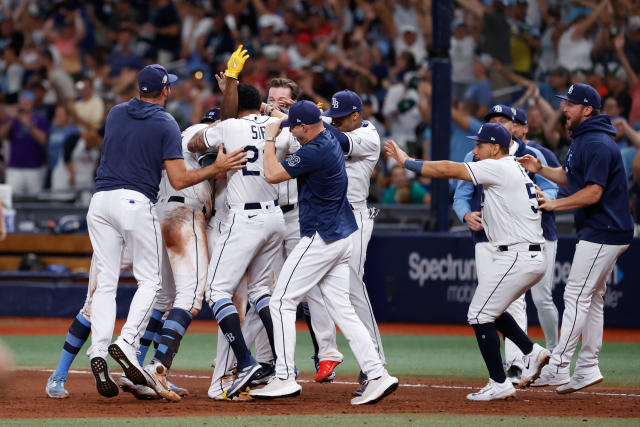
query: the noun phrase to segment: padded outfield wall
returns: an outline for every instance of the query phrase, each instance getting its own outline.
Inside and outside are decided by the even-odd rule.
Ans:
[[[465,323],[467,309],[476,285],[476,278],[473,243],[467,234],[457,235],[449,233],[373,234],[369,247],[365,271],[365,279],[377,321],[394,322],[444,323],[450,324]],[[0,279],[0,316],[74,317],[85,302],[86,286],[78,282],[78,277],[62,274],[46,273],[46,279],[27,281],[18,277]],[[632,245],[620,258],[610,277],[605,300],[605,327],[640,327],[640,312],[637,307],[640,300],[640,239],[635,239]],[[559,310],[563,309],[562,295],[571,265],[577,239],[570,237],[561,237],[558,243],[553,295]],[[125,317],[135,289],[134,284],[120,284],[118,291],[118,317]],[[531,324],[537,324],[537,316],[531,298],[527,295],[527,308]],[[198,318],[214,318],[206,304]]]

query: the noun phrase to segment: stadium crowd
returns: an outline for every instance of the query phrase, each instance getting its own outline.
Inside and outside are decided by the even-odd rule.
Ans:
[[[412,155],[429,159],[431,144],[432,93],[429,49],[432,42],[431,0],[168,0],[92,1],[0,0],[0,138],[3,142],[0,182],[11,184],[15,195],[32,195],[44,190],[90,190],[100,154],[105,118],[111,106],[137,96],[137,71],[147,64],[160,63],[181,77],[166,108],[184,129],[222,101],[214,75],[223,70],[229,54],[242,42],[252,58],[242,75],[242,81],[255,85],[264,97],[268,80],[277,77],[293,78],[302,91],[301,98],[320,102],[328,109],[332,93],[347,88],[361,95],[364,106],[362,116],[373,123],[383,139],[392,138]],[[527,109],[528,137],[553,150],[561,161],[565,159],[570,139],[555,94],[564,93],[572,83],[585,82],[597,88],[603,100],[602,112],[609,114],[618,132],[615,138],[622,154],[630,188],[637,201],[640,186],[640,0],[456,0],[454,6],[450,52],[453,102],[449,159],[461,162],[474,143],[464,137],[477,131],[488,108],[498,102]],[[383,158],[372,177],[370,202],[430,204],[429,182],[411,178]]]

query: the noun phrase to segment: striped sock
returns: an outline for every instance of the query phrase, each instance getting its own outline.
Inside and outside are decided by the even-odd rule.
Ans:
[[[138,361],[141,366],[144,365],[144,360],[150,346],[156,335],[156,332],[160,331],[162,324],[162,319],[164,312],[154,309],[146,329],[143,336],[140,340],[140,344],[138,357]]]
[[[59,377],[66,378],[70,367],[76,356],[86,341],[91,331],[91,324],[79,312],[69,328],[67,336],[60,357],[57,367],[53,375]]]
[[[181,340],[193,318],[191,313],[183,309],[177,308],[173,308],[169,313],[161,329],[156,335],[158,345],[154,355],[154,359],[160,362],[168,369],[170,368],[173,360],[178,351]]]
[[[219,326],[235,354],[237,362],[237,367],[239,370],[255,362],[245,342],[241,329],[239,316],[236,308],[230,298],[224,298],[214,303],[213,311]]]
[[[272,351],[273,356],[273,360],[275,360],[276,356],[275,348],[274,344],[273,325],[271,317],[269,305],[271,295],[267,294],[260,297],[255,303],[256,309],[263,324],[265,328]]]

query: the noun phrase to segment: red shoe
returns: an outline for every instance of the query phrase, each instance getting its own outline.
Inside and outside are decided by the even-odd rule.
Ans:
[[[316,382],[326,382],[331,380],[329,378],[333,372],[335,367],[342,362],[328,360],[324,360],[319,362],[319,367],[315,379]]]

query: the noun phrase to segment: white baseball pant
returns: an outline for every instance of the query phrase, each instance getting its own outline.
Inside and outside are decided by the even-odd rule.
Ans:
[[[630,245],[613,245],[601,244],[580,240],[577,244],[570,273],[565,287],[564,298],[565,307],[562,320],[559,343],[553,350],[548,369],[553,373],[563,375],[569,374],[571,361],[581,334],[582,344],[574,370],[574,374],[588,374],[598,369],[598,356],[602,346],[604,297],[606,290],[606,282],[618,258]]]
[[[349,299],[349,260],[351,253],[351,239],[347,238],[325,243],[316,232],[312,237],[302,237],[286,261],[279,276],[270,304],[271,315],[274,327],[274,337],[276,352],[276,373],[279,378],[286,379],[295,377],[294,366],[294,356],[296,340],[295,318],[297,305],[304,299],[310,289],[318,287],[322,294],[325,304],[332,319],[343,332],[362,371],[370,378],[376,378],[385,373],[385,369],[376,351],[372,340],[362,322],[358,317]]]
[[[91,358],[98,357],[106,358],[114,329],[116,312],[116,293],[119,276],[122,253],[125,245],[130,250],[133,263],[133,273],[139,285],[130,306],[126,322],[122,329],[120,336],[128,343],[136,348],[150,318],[157,294],[161,287],[162,245],[162,237],[155,207],[147,197],[136,191],[124,189],[113,190],[96,192],[92,197],[87,216],[89,235],[95,253],[91,262],[95,264],[97,283],[91,306],[92,344],[88,351]]]

